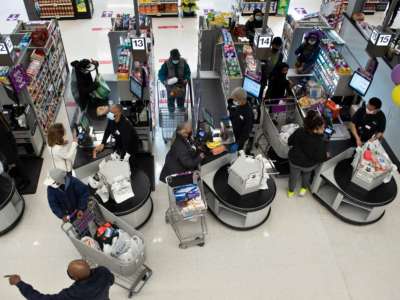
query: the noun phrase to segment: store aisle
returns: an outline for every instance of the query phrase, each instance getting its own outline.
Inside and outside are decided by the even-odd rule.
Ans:
[[[154,275],[136,299],[167,300],[171,299],[214,300],[294,300],[396,300],[400,298],[397,280],[400,274],[400,219],[400,201],[395,201],[380,223],[366,227],[354,227],[340,222],[311,197],[287,199],[286,194],[287,179],[277,179],[278,191],[270,219],[259,228],[246,232],[233,231],[218,223],[213,216],[207,215],[209,234],[204,248],[179,249],[176,237],[171,227],[165,224],[164,214],[168,204],[165,184],[159,184],[152,196],[155,204],[153,217],[141,230],[145,236],[147,251],[147,263],[153,269]],[[66,274],[66,266],[70,260],[77,258],[78,254],[61,230],[59,221],[52,215],[48,206],[45,187],[40,183],[37,195],[26,196],[27,207],[23,220],[12,232],[0,238],[0,256],[1,274],[18,273],[28,282],[41,291],[49,293],[56,292],[71,284]],[[93,20],[61,21],[62,33],[69,61],[80,58],[93,58],[102,61],[100,72],[107,73],[112,72],[107,34],[110,19],[101,17],[102,10],[111,10],[115,13],[130,10],[131,0],[95,0],[96,10]],[[154,19],[155,51],[157,68],[168,55],[171,48],[178,47],[194,71],[196,67],[197,49],[197,20],[193,19],[162,18]],[[5,2],[5,9],[0,10],[0,25],[5,24],[5,18],[15,11],[24,15],[22,0]],[[22,299],[17,290],[0,278],[0,299],[9,300]],[[305,7],[311,13],[319,8],[320,0],[294,0],[289,9]],[[156,146],[157,174],[162,166],[167,148],[157,134]],[[204,8],[214,5],[223,10],[235,0],[201,0],[200,5]],[[270,25],[276,34],[280,36],[284,18],[270,17]],[[111,300],[127,299],[126,291],[114,285],[111,291]],[[40,180],[42,182],[51,164],[46,150],[44,156],[45,160]],[[66,122],[65,111],[61,110],[59,121]],[[177,26],[168,30],[158,26]]]

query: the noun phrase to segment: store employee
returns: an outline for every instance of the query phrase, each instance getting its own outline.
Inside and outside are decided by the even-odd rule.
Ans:
[[[385,130],[386,124],[386,118],[384,114],[380,109],[382,105],[381,99],[373,97],[369,101],[366,107],[364,104],[355,114],[352,119],[350,127],[352,134],[355,139],[356,143],[358,147],[364,145],[362,144],[371,139],[382,139]]]
[[[104,147],[111,134],[116,141],[115,145],[115,149],[122,159],[126,153],[130,154],[132,159],[139,149],[139,143],[140,141],[136,132],[132,124],[127,118],[122,115],[122,106],[118,104],[114,104],[111,108],[109,113],[107,114],[108,122],[104,135],[103,139],[101,144],[97,146],[94,150],[94,155],[104,150]],[[131,160],[130,163],[132,165]]]

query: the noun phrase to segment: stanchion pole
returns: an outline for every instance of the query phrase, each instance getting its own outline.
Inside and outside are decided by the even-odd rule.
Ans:
[[[271,0],[265,0],[265,9],[263,22],[262,33],[265,34],[267,32],[268,24],[269,13],[270,11]]]
[[[133,0],[134,8],[136,28],[136,36],[139,37],[140,37],[140,22],[139,11],[138,0]]]

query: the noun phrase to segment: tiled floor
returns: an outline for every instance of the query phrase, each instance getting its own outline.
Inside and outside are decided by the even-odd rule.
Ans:
[[[355,227],[340,222],[310,197],[288,200],[285,195],[286,179],[277,180],[278,190],[270,219],[262,226],[252,231],[242,232],[233,231],[221,225],[211,215],[207,216],[209,231],[205,247],[180,250],[177,246],[177,240],[171,228],[164,223],[164,213],[167,207],[166,186],[159,184],[153,196],[155,208],[152,218],[142,229],[146,239],[148,264],[154,271],[154,275],[137,299],[196,299],[325,300],[400,300],[398,281],[400,274],[400,218],[400,203],[396,200],[379,223],[366,227]],[[79,255],[60,229],[60,223],[49,211],[44,186],[40,185],[37,194],[25,197],[27,205],[23,220],[12,232],[0,238],[0,274],[18,273],[42,292],[53,293],[72,283],[66,275],[66,264]],[[107,31],[92,31],[93,27],[109,28],[109,19],[99,17],[103,10],[126,11],[131,7],[131,0],[95,0],[95,17],[90,20],[60,22],[69,61],[88,57],[100,60],[110,60]],[[196,21],[192,19],[163,18],[154,20],[156,61],[167,56],[171,47],[179,47],[193,69],[196,65],[197,38]],[[13,22],[4,21],[10,12],[25,15],[21,0],[3,2],[0,14],[1,31],[13,29]],[[0,300],[22,299],[17,290],[0,278]],[[291,11],[296,7],[304,7],[310,12],[318,10],[320,0],[297,0],[292,2]],[[156,143],[157,172],[159,172],[167,148],[158,137]],[[201,7],[217,6],[223,10],[234,1],[200,0]],[[115,285],[111,292],[111,300],[126,299],[126,292]],[[280,35],[283,18],[272,17],[269,22],[275,33]],[[50,168],[47,151],[40,181]],[[178,29],[172,30],[157,29],[161,25],[179,25]],[[111,72],[111,64],[102,64],[100,70],[104,73]],[[65,112],[61,110],[60,121],[66,120]]]

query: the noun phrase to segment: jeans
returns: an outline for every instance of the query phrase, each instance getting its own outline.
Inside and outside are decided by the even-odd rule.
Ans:
[[[312,173],[312,171],[318,167],[318,165],[306,168],[295,165],[293,163],[289,162],[290,167],[289,184],[289,189],[291,192],[295,191],[297,185],[301,177],[301,187],[304,188],[308,188],[310,185],[310,181]]]
[[[175,97],[171,96],[171,90],[173,89],[167,88],[167,98],[168,110],[171,114],[172,113],[175,111],[175,101],[176,99],[178,109],[183,111],[185,108],[185,96],[181,97]],[[186,95],[186,92],[182,94]]]

